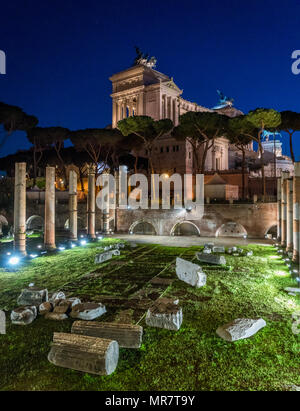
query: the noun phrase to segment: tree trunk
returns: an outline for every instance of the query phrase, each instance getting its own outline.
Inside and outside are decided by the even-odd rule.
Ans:
[[[203,153],[200,165],[200,173],[203,174],[204,174],[205,168],[205,163],[208,151],[209,140],[207,140],[205,144]]]
[[[288,132],[289,136],[290,150],[290,152],[293,163],[295,162],[295,158],[293,149],[292,138],[293,133]]]
[[[134,166],[135,174],[137,174],[137,172],[138,158],[139,158],[137,154],[135,154],[135,161]]]

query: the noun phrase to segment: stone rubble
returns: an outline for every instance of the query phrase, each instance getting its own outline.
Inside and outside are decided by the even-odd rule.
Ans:
[[[57,300],[65,299],[66,298],[65,294],[61,291],[59,291],[54,293],[50,296],[52,297],[49,297],[49,301],[53,303]]]
[[[284,290],[287,292],[296,294],[300,294],[300,287],[286,287]]]
[[[17,305],[22,306],[33,305],[38,306],[44,302],[48,301],[48,291],[49,290],[36,287],[28,287],[30,288],[23,289],[20,295],[17,300]]]
[[[213,252],[216,253],[225,253],[225,247],[221,246],[214,246],[212,249]]]
[[[197,252],[196,251],[196,256],[199,261],[205,263],[219,265],[226,265],[226,260],[224,256],[215,255],[211,254],[205,254]]]
[[[218,335],[222,338],[227,341],[232,342],[242,339],[248,338],[252,336],[258,332],[262,328],[266,326],[266,322],[262,318],[256,319],[239,318],[220,327],[216,331],[217,335]]]
[[[27,306],[19,307],[13,310],[12,310],[10,319],[11,317],[12,324],[19,325],[27,325],[33,322],[37,316],[37,310],[36,306],[32,305],[34,306]]]
[[[198,288],[204,286],[206,283],[206,274],[204,273],[199,265],[193,263],[183,259],[177,256],[176,261],[176,274],[179,279],[189,284]]]
[[[159,298],[148,310],[146,316],[146,325],[153,327],[162,328],[175,331],[179,330],[182,323],[183,317],[182,308],[175,304],[173,300],[165,298]]]
[[[117,249],[113,249],[115,250],[106,251],[102,253],[96,255],[95,259],[95,263],[97,264],[102,263],[106,261],[111,259],[113,256],[117,256],[120,255],[120,251]]]
[[[40,304],[39,309],[39,314],[44,315],[53,310],[53,304],[49,301],[47,302],[43,302],[45,303]]]
[[[105,313],[106,313],[106,308],[103,304],[99,303],[82,303],[74,306],[73,307],[70,316],[73,318],[84,320],[92,320],[97,318],[101,316]]]

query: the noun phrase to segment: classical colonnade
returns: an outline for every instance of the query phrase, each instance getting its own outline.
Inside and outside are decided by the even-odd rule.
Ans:
[[[294,162],[294,177],[290,177],[289,172],[283,172],[281,177],[277,181],[277,235],[282,245],[288,252],[293,253],[293,262],[299,262],[300,243],[300,228],[299,224],[300,216],[300,162]],[[26,254],[26,163],[15,163],[14,223],[14,249],[21,254]],[[46,167],[45,213],[44,245],[46,249],[56,249],[55,238],[55,167]],[[96,200],[95,195],[95,167],[89,167],[88,176],[87,219],[87,236],[92,239],[96,238],[95,223]],[[70,240],[77,240],[77,174],[75,170],[70,170],[69,175],[69,236]],[[108,232],[109,226],[109,213],[107,209],[103,214],[103,227],[105,232]]]
[[[135,95],[130,95],[114,99],[113,104],[113,127],[117,127],[118,120],[119,121],[129,117],[136,115],[151,115],[145,111],[144,106],[144,102],[145,96],[142,94],[137,94]],[[175,126],[178,125],[179,114],[179,101],[177,96],[171,96],[166,94],[162,94],[159,98],[159,113],[155,110],[151,114],[157,116],[161,119],[170,119],[174,122]]]
[[[15,163],[15,184],[14,207],[14,250],[22,255],[26,255],[26,163]],[[55,238],[55,167],[46,167],[45,204],[44,248],[51,250],[56,249]],[[88,176],[87,218],[87,236],[92,239],[96,238],[95,225],[96,198],[95,197],[95,167],[89,167]],[[77,175],[76,171],[70,169],[69,176],[69,236],[70,240],[77,240]],[[108,227],[107,222],[104,222],[104,227]],[[108,218],[107,213],[104,213],[104,217]]]
[[[290,177],[289,172],[283,172],[281,178],[277,180],[277,234],[278,238],[281,242],[281,246],[285,248],[287,252],[293,253],[293,262],[299,262],[299,242],[300,238],[299,231],[300,230],[299,225],[300,211],[299,207],[300,201],[300,162],[294,162],[294,177]]]

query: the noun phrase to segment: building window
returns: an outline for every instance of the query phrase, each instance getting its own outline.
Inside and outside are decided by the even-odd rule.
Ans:
[[[191,159],[191,152],[189,152],[189,159]]]
[[[173,146],[173,152],[177,151],[176,150],[176,146]]]
[[[166,146],[166,152],[169,152],[169,146]]]
[[[179,146],[177,144],[176,149],[177,153],[179,150]]]
[[[161,153],[163,153],[163,147],[161,147],[160,150]]]

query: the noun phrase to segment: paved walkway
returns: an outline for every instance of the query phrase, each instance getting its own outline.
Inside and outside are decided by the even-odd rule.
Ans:
[[[164,236],[142,235],[137,235],[117,234],[111,237],[118,238],[144,244],[158,244],[167,246],[184,247],[203,245],[208,242],[212,242],[216,245],[222,245],[227,247],[235,245],[245,246],[249,244],[264,245],[269,245],[275,243],[271,240],[263,239],[249,239],[226,237],[216,237],[218,238],[210,237],[184,236]]]

